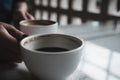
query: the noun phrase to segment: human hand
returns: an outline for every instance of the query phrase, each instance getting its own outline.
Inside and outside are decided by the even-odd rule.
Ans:
[[[19,22],[22,20],[30,20],[28,19],[33,20],[34,20],[34,18],[31,14],[26,11],[22,10],[16,10],[14,13],[13,17],[15,25],[16,28],[19,29]]]
[[[21,62],[22,60],[21,56],[20,51],[19,43],[20,41],[23,37],[24,33],[18,30],[13,26],[5,23],[0,22],[0,61],[13,62]]]
[[[28,11],[28,6],[26,2],[22,1],[17,3],[16,4],[14,10],[13,17],[14,23],[16,28],[19,29],[19,22],[22,20],[29,20],[27,19],[33,20],[34,18]]]

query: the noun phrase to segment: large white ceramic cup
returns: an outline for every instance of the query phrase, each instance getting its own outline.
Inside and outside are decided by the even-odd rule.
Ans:
[[[50,20],[24,20],[19,23],[20,25],[20,30],[25,33],[29,35],[40,34],[42,35],[43,34],[56,33],[57,32],[58,24],[57,22]]]
[[[80,58],[82,54],[81,51],[83,47],[83,40],[80,39],[69,35],[61,34],[47,34],[45,35],[34,35],[27,37],[22,40],[20,44],[21,46],[21,50],[23,57],[23,59],[27,67],[31,73],[39,78],[47,78],[49,80],[55,80],[64,79],[68,77],[68,76],[74,72],[78,65],[80,61]],[[64,51],[55,49],[51,51],[52,50],[44,51],[45,50],[38,51],[38,49],[42,49],[43,48],[58,48],[67,49]]]

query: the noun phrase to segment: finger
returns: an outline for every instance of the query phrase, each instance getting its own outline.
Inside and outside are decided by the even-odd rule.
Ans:
[[[35,19],[32,15],[27,12],[26,11],[26,15],[28,19],[33,20]]]
[[[20,51],[18,45],[17,46],[18,43],[16,39],[10,35],[9,34],[3,26],[0,26],[0,39],[1,43],[0,44],[2,47],[0,49],[0,56],[1,54],[0,59],[11,60],[16,61],[16,60],[20,61]]]
[[[14,20],[15,22],[19,22],[19,21],[27,19],[26,14],[26,12],[25,11],[17,10],[16,12],[15,10],[14,16],[13,14]]]
[[[22,12],[21,10],[21,20],[27,20],[29,18],[26,16],[26,12]]]
[[[21,41],[24,37],[25,33],[24,33],[13,27],[10,27],[9,30],[9,34],[10,34],[15,37],[18,41]],[[8,29],[7,28],[7,30],[8,30]]]
[[[21,59],[20,49],[18,45],[18,41],[13,37],[10,35],[9,34],[6,29],[2,26],[0,26],[0,46],[3,46],[1,47],[0,48],[0,59],[5,60],[7,60],[19,62],[23,59]]]
[[[8,27],[8,26],[6,26],[6,28],[2,26],[0,26],[0,41],[2,42],[0,44],[1,46],[5,47],[9,51],[13,53],[17,53],[13,55],[21,56],[21,54],[20,54],[20,46],[19,45],[20,40],[22,40],[24,37],[27,37],[28,35],[25,35],[24,33],[19,32],[19,29],[18,32],[16,31],[17,29],[15,29],[15,28],[11,27],[10,26]],[[15,37],[8,33],[8,31],[6,29],[7,28],[9,31],[13,32],[13,34],[19,34],[17,35],[19,39],[19,40],[15,38]],[[7,24],[6,24],[7,25]],[[15,29],[15,30],[14,29]],[[21,38],[20,38],[21,37]]]
[[[17,52],[19,52],[19,44],[18,40],[9,34],[6,29],[2,26],[0,26],[0,42],[1,40],[0,45],[6,48],[8,48],[12,51]]]
[[[19,42],[12,36],[11,36],[5,28],[4,26],[0,26],[0,39],[2,42],[6,42],[6,44],[9,43],[8,45],[10,45],[11,42],[11,46],[13,43],[13,45],[17,45],[15,44]]]
[[[19,11],[15,13],[19,16],[15,16],[17,17],[17,23],[19,21],[28,19],[26,15],[26,12],[22,11]]]
[[[25,34],[17,29],[13,26],[5,23],[2,23],[6,29],[9,33],[11,35],[19,41],[23,38],[25,37],[22,35],[26,35]]]

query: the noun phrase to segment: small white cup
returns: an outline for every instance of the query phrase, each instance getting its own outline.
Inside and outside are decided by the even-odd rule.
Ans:
[[[20,30],[26,34],[31,35],[38,34],[42,34],[40,35],[45,34],[56,33],[58,28],[58,23],[54,21],[50,20],[24,20],[19,23],[20,25]]]
[[[81,51],[83,47],[84,41],[80,39],[69,35],[61,34],[47,34],[45,35],[35,35],[29,36],[23,39],[20,44],[21,46],[21,50],[23,57],[23,59],[27,67],[31,73],[39,78],[46,78],[50,80],[61,80],[65,79],[71,74],[75,71],[80,61],[80,58],[82,54]],[[52,48],[50,47],[55,48],[55,47],[58,48],[66,49],[65,51],[63,50],[59,50],[61,51],[55,49],[51,51],[47,50],[48,51],[42,50],[40,50],[40,49],[45,48]],[[39,51],[38,50],[39,48]]]

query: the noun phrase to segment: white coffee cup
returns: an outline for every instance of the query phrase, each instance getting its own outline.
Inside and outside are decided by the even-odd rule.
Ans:
[[[57,22],[50,20],[24,20],[19,23],[20,25],[20,30],[26,34],[31,35],[38,34],[42,34],[40,35],[45,34],[56,33],[57,31],[58,26]]]
[[[80,39],[69,35],[63,34],[48,34],[44,35],[35,35],[29,36],[23,39],[20,44],[21,46],[21,50],[23,57],[23,59],[27,67],[31,73],[39,78],[47,78],[49,80],[61,80],[65,79],[75,71],[80,61],[80,58],[82,54],[81,52],[84,44],[83,40]],[[44,49],[47,48],[47,51]],[[57,48],[61,48],[62,49],[57,49]]]

